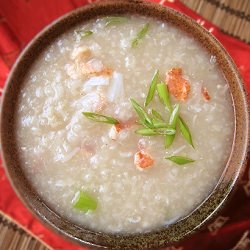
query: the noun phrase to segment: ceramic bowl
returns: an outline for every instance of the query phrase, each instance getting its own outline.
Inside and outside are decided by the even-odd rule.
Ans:
[[[249,114],[248,101],[243,86],[242,80],[234,63],[226,51],[218,41],[205,29],[188,17],[171,9],[154,4],[141,1],[131,0],[123,1],[102,1],[99,3],[80,8],[64,16],[53,23],[45,29],[37,36],[33,40],[25,49],[13,67],[7,82],[2,102],[1,123],[1,132],[2,154],[7,172],[9,178],[16,192],[29,209],[43,222],[49,227],[79,244],[97,248],[140,250],[159,248],[173,243],[182,239],[202,226],[216,214],[228,198],[237,185],[246,163],[249,145]],[[62,217],[52,210],[41,198],[33,188],[24,174],[18,151],[17,141],[15,137],[15,123],[18,97],[23,84],[24,78],[32,65],[42,51],[60,35],[76,25],[101,16],[114,15],[116,14],[137,15],[148,16],[172,24],[183,31],[188,33],[197,41],[212,55],[216,56],[218,66],[223,73],[229,85],[233,100],[235,124],[234,139],[231,153],[222,175],[217,185],[205,201],[190,214],[171,225],[159,228],[150,232],[133,234],[111,234],[92,231],[76,225]]]

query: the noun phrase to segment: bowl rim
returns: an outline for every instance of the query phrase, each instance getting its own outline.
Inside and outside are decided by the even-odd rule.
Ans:
[[[0,124],[3,166],[5,166],[7,175],[17,195],[35,216],[48,226],[62,235],[78,243],[92,247],[120,249],[143,249],[161,247],[171,244],[182,239],[202,226],[218,212],[229,196],[243,173],[249,156],[249,109],[247,93],[240,75],[232,59],[218,40],[214,37],[204,28],[191,18],[175,10],[152,3],[139,0],[128,0],[120,1],[108,0],[85,6],[72,11],[56,20],[49,25],[38,34],[34,38],[22,52],[13,67],[6,83],[2,99]],[[47,206],[45,202],[37,195],[35,190],[29,185],[22,186],[22,182],[19,178],[24,177],[22,171],[17,168],[21,166],[19,159],[14,163],[11,157],[18,159],[17,146],[11,139],[14,139],[15,117],[14,115],[17,104],[17,100],[13,101],[12,96],[17,97],[21,86],[14,90],[13,87],[17,87],[18,76],[22,76],[20,81],[21,85],[27,72],[37,56],[33,53],[37,51],[37,46],[43,46],[38,53],[40,53],[59,36],[78,24],[100,16],[107,16],[107,14],[135,14],[147,16],[153,16],[157,19],[165,18],[170,22],[181,22],[172,24],[186,31],[193,29],[191,36],[194,36],[195,32],[201,36],[197,38],[199,42],[204,47],[207,42],[212,45],[216,55],[221,56],[222,60],[218,62],[222,68],[223,73],[228,70],[233,80],[227,78],[232,95],[235,115],[235,127],[234,140],[231,153],[226,167],[217,185],[207,198],[192,212],[174,224],[164,228],[162,227],[147,233],[119,234],[106,233],[89,230],[72,223],[67,220],[62,218]],[[237,164],[241,167],[234,169],[233,164]],[[60,30],[65,25],[66,23],[66,30]],[[6,111],[13,110],[13,115]],[[29,61],[29,57],[35,59]],[[158,13],[160,17],[153,13]],[[178,21],[173,21],[175,17]],[[237,95],[232,92],[236,91]]]

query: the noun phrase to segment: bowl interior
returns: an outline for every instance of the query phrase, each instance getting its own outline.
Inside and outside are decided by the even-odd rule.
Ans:
[[[218,210],[231,191],[243,171],[246,162],[246,158],[248,150],[249,132],[249,128],[248,103],[239,73],[231,58],[217,40],[205,29],[189,18],[171,9],[168,9],[161,6],[141,1],[130,1],[106,1],[81,8],[61,18],[41,32],[29,45],[24,51],[15,64],[10,75],[6,86],[2,104],[1,121],[1,132],[2,154],[8,175],[16,192],[33,213],[38,216],[41,220],[61,234],[81,244],[85,244],[96,247],[124,249],[144,249],[161,247],[172,243],[181,239],[201,226],[213,216]],[[53,211],[37,194],[25,176],[22,170],[22,165],[18,152],[18,145],[15,137],[16,111],[18,103],[18,99],[25,77],[31,66],[41,52],[60,35],[74,26],[78,24],[102,16],[113,15],[116,14],[137,14],[152,17],[165,22],[171,23],[192,36],[212,55],[216,56],[217,62],[229,85],[233,101],[235,117],[235,126],[234,141],[228,162],[218,184],[208,198],[197,208],[192,213],[173,224],[167,227],[162,227],[149,233],[135,234],[110,234],[92,231],[78,226],[63,218]]]

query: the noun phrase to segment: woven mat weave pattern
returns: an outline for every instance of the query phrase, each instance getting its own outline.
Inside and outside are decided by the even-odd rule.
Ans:
[[[16,222],[2,213],[0,211],[0,249],[3,250],[50,250],[52,249],[48,247],[30,233],[23,228]]]
[[[189,0],[181,0],[181,2],[217,26],[224,32],[228,34],[238,38],[245,42],[250,43],[250,1],[248,0]]]

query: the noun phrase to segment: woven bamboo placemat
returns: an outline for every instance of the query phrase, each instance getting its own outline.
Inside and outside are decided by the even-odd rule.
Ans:
[[[236,37],[245,42],[250,43],[250,0],[179,0],[184,4],[217,26],[224,32],[235,37]]]
[[[46,245],[42,242],[40,240],[25,229],[19,224],[15,221],[0,211],[0,249],[3,250],[53,250],[48,246]]]

